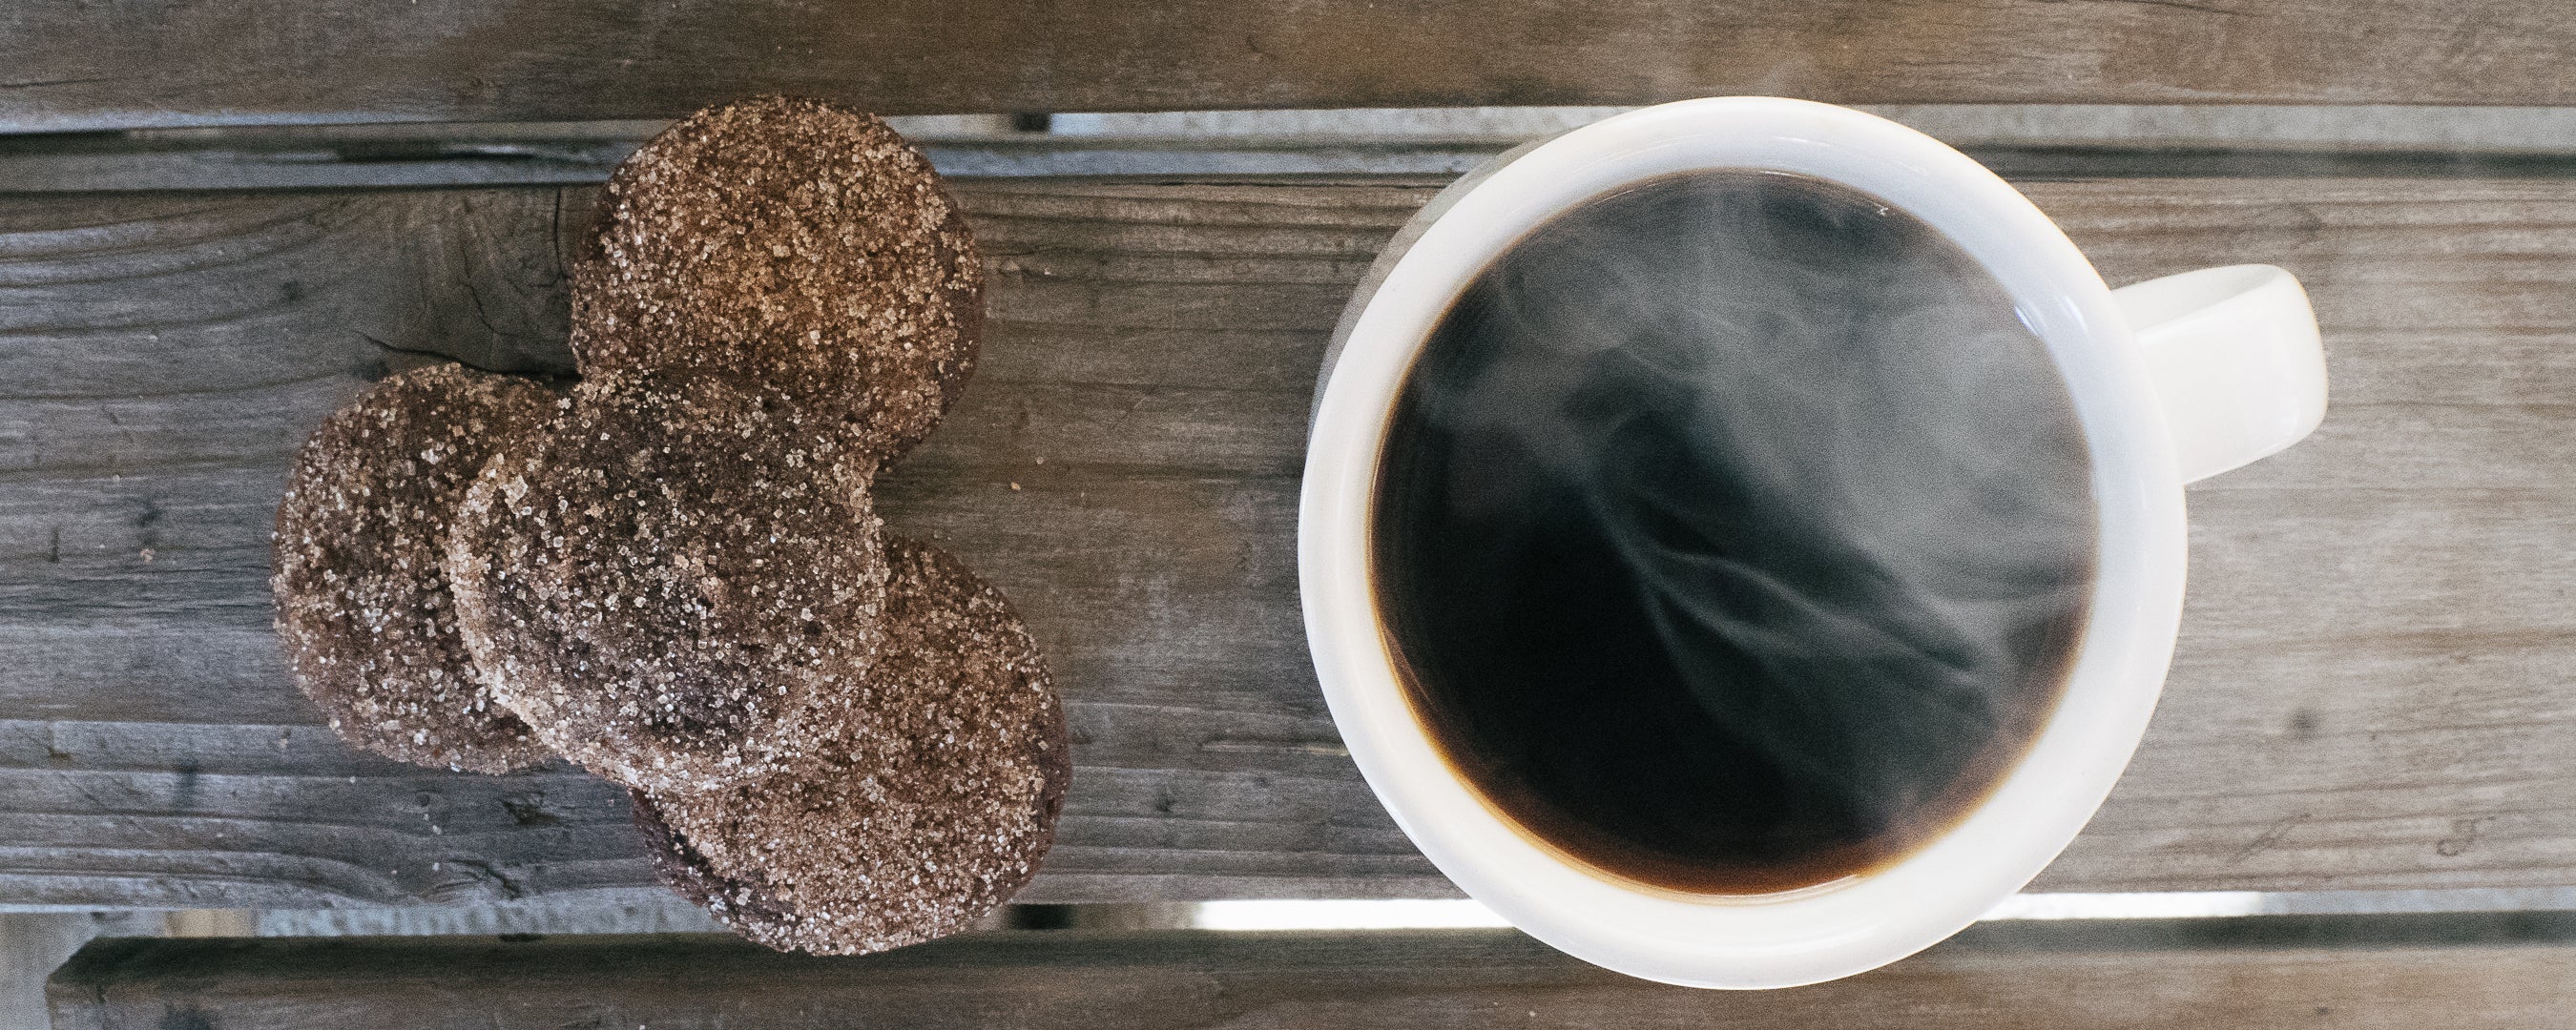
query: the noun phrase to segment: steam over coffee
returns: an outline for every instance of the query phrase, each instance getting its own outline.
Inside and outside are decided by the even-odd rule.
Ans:
[[[1958,822],[2024,753],[2060,694],[2087,610],[2096,523],[2086,447],[2067,390],[1999,284],[1956,245],[1905,212],[1840,184],[1773,173],[1723,169],[1666,176],[1591,200],[1534,229],[1479,274],[1444,316],[1404,381],[1378,465],[1370,561],[1384,632],[1412,706],[1449,762],[1503,815],[1557,850],[1621,877],[1691,893],[1745,894],[1811,886],[1892,863]]]

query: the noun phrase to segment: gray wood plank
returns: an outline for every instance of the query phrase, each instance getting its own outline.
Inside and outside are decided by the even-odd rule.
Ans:
[[[2576,947],[2565,917],[2515,920],[2401,917],[1977,927],[1913,959],[1841,982],[1776,992],[1712,992],[1656,985],[1590,967],[1507,930],[1268,933],[1189,931],[1027,931],[972,934],[856,960],[784,956],[715,936],[285,940],[106,940],[91,944],[54,976],[47,993],[58,1030],[174,1027],[646,1027],[831,1026],[1130,1028],[1299,1027],[1682,1027],[1803,1028],[1874,1026],[1970,1030],[2224,1026],[2243,1030],[2449,1027],[2560,1028],[2576,998]]]
[[[54,904],[307,907],[647,890],[651,879],[615,789],[566,769],[495,779],[420,771],[350,753],[287,686],[267,630],[265,528],[289,454],[325,411],[387,369],[442,351],[494,368],[563,371],[562,251],[587,218],[592,190],[55,195],[0,206],[0,654],[0,901]],[[2195,489],[2192,587],[2175,674],[2147,745],[2103,814],[2039,885],[2054,890],[2388,889],[2576,884],[2576,693],[2576,558],[2562,544],[2576,522],[2576,293],[2576,181],[2329,177],[2026,182],[2117,282],[2231,260],[2276,260],[2308,280],[2325,323],[2337,396],[2319,436],[2286,455]],[[1069,696],[1079,767],[1061,839],[1029,901],[1450,894],[1380,811],[1341,751],[1308,669],[1295,600],[1292,532],[1306,400],[1325,334],[1375,247],[1437,187],[1434,181],[984,181],[958,185],[992,263],[994,324],[982,371],[949,421],[884,484],[888,520],[947,541],[1021,605]]]
[[[2576,169],[2559,109],[2327,107],[2113,107],[2121,112],[2197,112],[2238,134],[2174,140],[2140,129],[2136,140],[2106,138],[2103,126],[2051,126],[2053,107],[1928,105],[1877,109],[1949,142],[2002,174],[2034,178],[2094,177],[2471,176],[2490,178],[2563,178]],[[651,120],[571,123],[371,123],[328,125],[264,125],[0,136],[0,193],[577,185],[603,182],[622,159],[668,122]],[[1194,180],[1257,176],[1431,176],[1462,174],[1516,144],[1576,121],[1531,119],[1530,125],[1463,136],[1371,136],[1363,132],[1317,133],[1300,138],[1241,135],[1159,136],[1106,134],[914,135],[933,165],[950,177],[1176,176]],[[2339,147],[2293,138],[2290,128],[2346,122],[2375,115],[2403,139]],[[2427,127],[2471,117],[2477,129],[2447,140]],[[1259,115],[1187,113],[1125,117],[1215,120]],[[1345,112],[1289,112],[1310,123],[1357,117]],[[898,125],[900,130],[938,132],[938,125]]]
[[[605,0],[537,4],[505,0],[353,8],[312,0],[128,7],[63,0],[25,0],[0,14],[0,131],[66,131],[139,126],[400,120],[484,121],[674,117],[704,104],[767,91],[817,95],[888,113],[1535,104],[1631,104],[1726,93],[1792,95],[1847,102],[2211,103],[2240,102],[2567,104],[2576,94],[2563,64],[2576,32],[2555,6],[2526,0],[2364,0],[1876,2],[1626,0],[1583,7],[1434,0],[1361,7],[1209,0],[1148,4],[1035,4],[1019,0],[890,0],[866,6]]]

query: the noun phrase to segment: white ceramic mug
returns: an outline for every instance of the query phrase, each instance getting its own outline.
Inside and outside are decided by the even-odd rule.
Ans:
[[[1310,648],[1331,711],[1352,756],[1385,806],[1422,852],[1462,889],[1532,936],[1597,965],[1667,983],[1726,988],[1785,987],[1843,977],[1897,960],[1955,933],[2028,882],[2072,840],[2108,793],[2146,728],[2175,643],[2185,576],[2184,485],[2277,452],[2309,434],[2325,412],[2324,356],[2305,294],[2287,272],[2266,266],[2214,267],[2111,291],[2066,236],[2013,187],[1966,156],[1904,126],[1850,109],[1772,97],[1687,101],[1629,112],[1509,153],[1449,187],[1396,236],[1349,304],[1327,359],[1313,418],[1299,520],[1300,584]],[[1696,896],[1632,885],[1556,856],[1505,821],[1441,758],[1400,688],[1373,605],[1367,540],[1376,464],[1398,387],[1441,314],[1477,272],[1529,229],[1585,200],[1656,175],[1706,168],[1770,169],[1840,182],[1906,210],[1955,242],[1999,280],[2063,377],[2088,443],[2100,534],[2091,611],[2063,696],[2022,761],[1956,826],[1891,866],[1833,883],[1777,895]]]

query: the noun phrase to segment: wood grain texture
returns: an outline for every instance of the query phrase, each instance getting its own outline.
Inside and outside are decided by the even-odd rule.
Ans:
[[[0,193],[473,187],[592,184],[604,181],[620,161],[667,122],[647,120],[567,123],[378,123],[246,126],[0,136]],[[2268,141],[2258,133],[2209,127],[2198,139],[2109,142],[2095,128],[2056,136],[2018,122],[2008,131],[1963,115],[1928,115],[1918,106],[1877,111],[1911,120],[2008,178],[2402,176],[2557,179],[2576,174],[2576,156],[2548,147],[2576,127],[2539,114],[2510,117],[2480,108],[2475,119],[2488,126],[2465,139],[2430,143],[2421,123],[2461,117],[2441,108],[2411,113],[2398,120],[2416,130],[2403,142],[2321,150],[2316,143]],[[902,125],[947,177],[1098,177],[1132,175],[1197,181],[1288,176],[1446,176],[1470,171],[1523,139],[1487,130],[1471,137],[1209,137],[1027,133],[1019,136],[945,135],[941,126]],[[2346,119],[2388,109],[2355,107]]]
[[[267,628],[266,527],[291,451],[329,409],[387,369],[440,350],[492,368],[563,370],[562,254],[588,217],[591,189],[390,192],[51,196],[0,206],[0,681],[0,901],[47,904],[306,907],[649,890],[650,876],[617,790],[565,769],[495,779],[416,770],[352,754],[288,685]],[[2038,885],[2053,890],[2376,889],[2557,885],[2576,882],[2576,597],[2576,405],[2576,181],[2255,177],[2025,183],[2116,283],[2233,259],[2277,261],[2306,279],[2325,324],[2336,398],[2320,435],[2290,452],[2192,491],[2194,564],[2182,643],[2163,707],[2130,773],[2095,823]],[[937,536],[1015,599],[1067,692],[1079,767],[1058,846],[1025,901],[1451,894],[1392,826],[1342,752],[1305,658],[1293,570],[1294,503],[1309,389],[1329,325],[1374,251],[1436,182],[985,181],[958,184],[992,266],[993,329],[981,372],[939,433],[887,479],[882,510],[896,527]]]
[[[1665,1027],[1798,1028],[1899,1025],[1920,1030],[2080,1030],[2190,1026],[2314,1030],[2562,1027],[2576,1000],[2576,948],[2563,918],[2543,926],[2452,920],[2266,920],[2290,925],[2252,928],[2236,920],[2140,925],[1979,926],[1913,959],[1841,982],[1776,992],[1708,992],[1635,980],[1585,965],[1509,930],[1262,933],[1191,931],[1028,931],[973,934],[856,960],[777,955],[725,937],[391,938],[323,940],[103,940],[90,945],[53,977],[48,993],[56,1030],[261,1027],[477,1028],[831,1026],[1126,1028],[1367,1027]]]
[[[1401,0],[1362,5],[1225,0],[1073,5],[1010,0],[882,0],[862,6],[734,0],[460,0],[356,7],[316,0],[130,6],[65,0],[22,0],[0,15],[0,131],[59,131],[142,126],[398,120],[481,121],[675,117],[710,103],[768,91],[808,94],[886,113],[1645,103],[1713,94],[1791,95],[1843,102],[2195,103],[2242,102],[2565,104],[2576,98],[2563,64],[2576,32],[2554,5],[2528,0],[2206,0],[1824,0],[1745,0],[1724,4],[1647,0],[1587,5]]]

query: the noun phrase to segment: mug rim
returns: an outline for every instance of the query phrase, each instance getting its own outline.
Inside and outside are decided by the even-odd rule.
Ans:
[[[1395,236],[1349,301],[1319,381],[1301,492],[1298,560],[1304,621],[1320,685],[1353,760],[1399,827],[1460,888],[1530,935],[1597,965],[1652,980],[1700,987],[1777,988],[1837,978],[1897,960],[1955,933],[2035,877],[2089,821],[2138,744],[2162,684],[2180,619],[2185,549],[2182,486],[2169,434],[2133,337],[2100,276],[2053,222],[2010,185],[1962,153],[1894,122],[1843,107],[1782,98],[1738,97],[1685,101],[1630,111],[1506,153],[1442,191]],[[1475,273],[1536,223],[1605,191],[1658,175],[1703,168],[1746,168],[1807,174],[1848,185],[1905,209],[1960,245],[2001,282],[2066,383],[2087,441],[2098,524],[2092,601],[2060,700],[2022,758],[1958,824],[1888,867],[1801,891],[1744,897],[1694,896],[1625,882],[1564,860],[1494,810],[1441,757],[1405,697],[1381,636],[1369,579],[1368,516],[1378,457],[1395,393],[1439,316]]]

